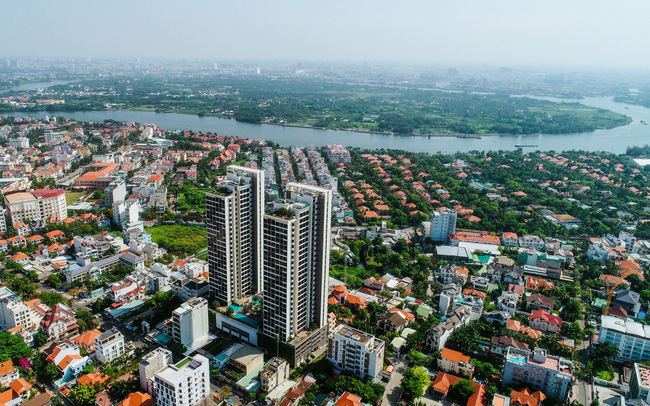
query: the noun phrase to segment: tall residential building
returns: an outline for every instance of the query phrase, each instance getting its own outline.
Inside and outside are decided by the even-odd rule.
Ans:
[[[206,299],[200,298],[192,298],[173,311],[172,318],[172,336],[175,341],[184,345],[189,349],[196,349],[202,347],[210,340],[208,320],[208,303]]]
[[[336,369],[350,372],[362,378],[368,377],[375,381],[381,378],[383,370],[384,352],[385,345],[383,341],[376,338],[372,335],[345,325],[339,325],[334,332],[331,332],[328,340],[327,357]]]
[[[95,354],[97,361],[104,363],[106,362],[110,362],[121,356],[125,353],[125,343],[124,336],[116,329],[112,329],[103,333],[95,338]]]
[[[288,183],[285,188],[286,199],[278,200],[271,203],[264,217],[264,271],[263,332],[266,336],[286,342],[309,330],[320,329],[327,326],[327,283],[329,263],[332,202],[332,190],[295,183]]]
[[[165,368],[173,362],[172,352],[162,347],[159,347],[145,356],[139,365],[139,374],[141,389],[150,394],[154,394],[154,375]]]
[[[210,394],[209,365],[209,360],[205,357],[201,355],[197,355],[183,360],[177,364],[167,366],[164,370],[157,372],[154,376],[154,390],[157,406],[196,406]]]
[[[457,214],[456,210],[450,209],[445,209],[438,211],[434,211],[432,214],[431,221],[430,238],[434,241],[447,242],[450,235],[454,234],[456,231],[456,226]]]
[[[601,328],[599,336],[599,342],[602,343],[606,342],[619,348],[618,361],[641,361],[650,360],[650,326],[641,324],[630,318],[623,320],[617,317],[609,315],[601,315]]]
[[[65,191],[56,189],[38,189],[31,192],[19,192],[7,193],[4,197],[10,220],[12,225],[22,222],[35,221],[43,224],[49,222],[60,222],[67,218],[67,207],[65,197]]]
[[[505,358],[505,362],[502,386],[527,387],[542,391],[545,395],[554,397],[558,399],[564,399],[569,395],[573,376],[574,364],[570,361],[557,356],[547,355],[546,349],[536,348],[533,352],[517,349],[510,347]]]
[[[232,165],[227,168],[226,179],[217,184],[216,192],[206,194],[206,209],[208,241],[210,294],[223,304],[230,304],[234,301],[257,293],[263,290],[262,271],[262,217],[264,205],[264,171],[245,167]]]

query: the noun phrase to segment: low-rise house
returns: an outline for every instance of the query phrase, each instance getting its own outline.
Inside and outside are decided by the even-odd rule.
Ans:
[[[47,334],[50,341],[56,341],[74,336],[78,333],[79,325],[77,324],[74,310],[65,304],[59,303],[51,308],[50,310],[41,321],[41,329]]]
[[[509,330],[517,332],[528,336],[535,339],[538,339],[542,337],[542,333],[539,331],[527,326],[522,324],[517,320],[512,319],[508,321],[506,328]]]
[[[514,292],[504,291],[501,295],[497,300],[497,306],[496,306],[499,311],[503,311],[509,313],[510,316],[514,316],[517,308],[517,304],[520,297]]]
[[[466,379],[471,379],[474,371],[474,366],[470,361],[469,357],[459,352],[447,348],[443,348],[437,360],[439,369],[445,372],[466,377]]]
[[[446,397],[451,387],[463,379],[459,377],[443,372],[439,372],[431,386],[431,389],[434,394],[441,397]],[[486,392],[486,386],[477,382],[469,382],[475,391],[467,400],[466,406],[481,406],[485,405],[484,399]]]
[[[508,321],[513,317],[509,312],[505,311],[496,310],[489,312],[485,312],[482,317],[489,323],[498,323],[499,325],[506,326]]]
[[[376,323],[379,330],[385,334],[389,332],[399,332],[407,326],[409,321],[399,312],[388,312],[377,317],[377,321]]]
[[[617,290],[612,301],[612,306],[619,306],[626,310],[626,311],[630,316],[637,317],[638,314],[641,308],[640,294],[636,292],[628,290]]]
[[[471,310],[469,306],[458,306],[448,316],[445,321],[436,325],[432,325],[429,329],[426,338],[425,346],[429,351],[440,350],[443,348],[447,340],[453,331],[457,328],[465,325],[469,323]]]
[[[88,353],[92,353],[95,352],[95,338],[103,334],[99,330],[95,329],[84,332],[77,336],[72,339],[79,347]]]
[[[542,310],[548,312],[552,312],[554,308],[555,304],[555,299],[542,295],[538,293],[533,293],[528,295],[526,299],[527,304],[526,305],[526,309]]]
[[[529,326],[532,328],[545,333],[549,333],[556,334],[560,328],[563,323],[560,317],[550,314],[542,310],[536,310],[531,313],[529,320]]]
[[[506,355],[510,347],[522,350],[528,351],[530,347],[526,343],[519,341],[512,337],[508,336],[496,336],[492,337],[490,350],[491,354],[497,355],[501,357],[505,358]]]

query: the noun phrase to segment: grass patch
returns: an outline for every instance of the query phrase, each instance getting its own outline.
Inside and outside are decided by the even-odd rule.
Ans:
[[[65,196],[66,200],[66,205],[71,205],[85,195],[85,193],[79,192],[66,192]]]
[[[602,379],[607,381],[611,381],[614,377],[613,373],[609,371],[605,370],[603,371],[599,371],[596,375],[597,378]]]
[[[190,362],[190,358],[185,358],[177,364],[177,367],[180,368],[189,363]]]
[[[178,256],[186,256],[197,252],[207,247],[207,231],[205,227],[195,226],[171,225],[162,225],[147,228],[147,230],[152,236],[152,240],[172,254]]]

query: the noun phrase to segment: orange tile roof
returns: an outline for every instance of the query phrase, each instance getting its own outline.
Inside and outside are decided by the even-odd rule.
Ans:
[[[528,390],[525,389],[521,391],[517,391],[513,390],[510,395],[511,401],[513,404],[517,404],[521,406],[539,406],[539,400],[533,397],[529,394]]]
[[[450,349],[445,347],[441,352],[441,356],[443,359],[447,359],[451,361],[459,363],[462,362],[469,362],[470,358],[467,356],[459,352]]]
[[[10,384],[10,388],[17,394],[19,394],[19,395],[28,390],[31,389],[31,385],[26,381],[22,378],[18,378]]]
[[[57,365],[61,370],[64,370],[73,360],[77,359],[81,359],[83,358],[79,355],[75,354],[71,354],[64,357],[62,361]]]
[[[74,341],[81,345],[84,345],[88,347],[94,347],[94,342],[96,337],[102,334],[99,330],[93,329],[95,330],[90,330],[83,333],[73,338]]]
[[[13,371],[14,369],[13,362],[10,360],[7,361],[2,363],[0,363],[0,376],[4,376]]]
[[[109,376],[104,374],[100,372],[96,372],[92,373],[89,373],[78,378],[76,383],[92,386],[106,382],[109,378]]]
[[[135,392],[130,394],[124,401],[118,404],[118,406],[154,406],[155,402],[148,393],[139,392]]]
[[[348,296],[347,294],[345,301],[348,303],[355,305],[361,305],[365,304],[366,300],[357,296],[350,294]]]
[[[336,406],[362,406],[361,399],[361,398],[348,392],[344,392],[334,404]]]

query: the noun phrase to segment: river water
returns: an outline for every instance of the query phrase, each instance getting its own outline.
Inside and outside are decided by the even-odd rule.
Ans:
[[[485,151],[494,150],[513,150],[516,144],[532,144],[538,146],[527,150],[561,151],[568,150],[607,151],[622,154],[628,146],[642,146],[650,143],[650,126],[642,124],[641,120],[650,123],[650,109],[642,107],[613,102],[611,98],[599,97],[591,97],[578,100],[572,100],[552,98],[540,98],[545,100],[570,102],[574,101],[587,105],[611,110],[631,117],[634,121],[628,125],[608,130],[599,130],[585,133],[519,136],[515,135],[506,135],[484,136],[480,139],[461,139],[453,137],[434,137],[374,134],[356,132],[313,129],[262,124],[254,124],[238,122],[233,119],[225,119],[168,113],[111,110],[102,111],[11,113],[16,116],[28,115],[41,118],[47,115],[57,115],[84,121],[101,121],[108,119],[119,121],[134,121],[140,123],[154,124],[166,130],[190,130],[200,132],[208,132],[245,138],[270,140],[285,146],[295,145],[303,147],[311,145],[322,146],[326,144],[338,143],[348,146],[372,149],[382,148],[407,150],[417,152],[442,153],[465,152],[475,150]]]

